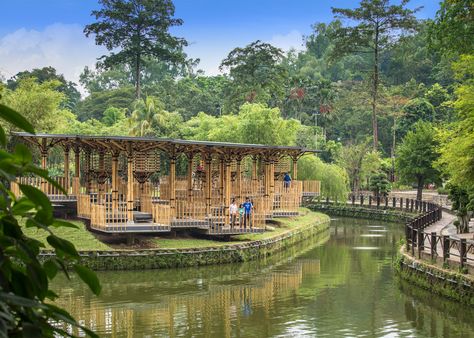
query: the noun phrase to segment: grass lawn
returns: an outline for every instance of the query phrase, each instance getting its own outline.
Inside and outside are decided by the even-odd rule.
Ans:
[[[111,250],[111,247],[104,243],[100,241],[90,232],[86,228],[84,224],[80,221],[71,221],[71,223],[77,225],[79,229],[69,228],[65,227],[57,228],[51,228],[54,234],[71,242],[74,244],[77,250]],[[47,242],[46,237],[50,234],[45,231],[41,229],[33,228],[29,228],[23,227],[23,232],[28,236],[37,239],[44,243],[47,249],[53,249]]]
[[[312,223],[320,221],[328,217],[326,215],[303,208],[300,209],[301,216],[290,218],[280,218],[276,220],[276,224],[271,225],[276,230],[262,233],[237,235],[232,237],[231,241],[222,241],[210,239],[202,239],[190,237],[180,238],[181,237],[173,238],[156,236],[152,237],[136,236],[140,238],[144,248],[160,248],[169,249],[200,248],[214,246],[220,246],[243,243],[250,241],[267,239],[287,232],[298,227],[305,226]],[[128,247],[124,244],[116,245],[109,245],[102,242],[86,229],[84,224],[78,220],[71,223],[78,225],[79,229],[67,228],[54,228],[53,232],[57,235],[70,241],[75,245],[77,250],[111,250],[116,249],[123,250],[140,248],[136,246],[132,248]],[[25,234],[41,241],[45,244],[47,249],[51,248],[46,241],[47,234],[45,231],[34,228],[23,228]]]

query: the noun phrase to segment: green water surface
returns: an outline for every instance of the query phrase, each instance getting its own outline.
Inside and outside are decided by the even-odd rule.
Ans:
[[[61,300],[59,304],[68,310],[83,324],[105,337],[364,337],[474,337],[474,309],[446,300],[398,280],[392,267],[402,230],[402,225],[374,221],[339,219],[333,221],[327,234],[263,261],[207,267],[168,270],[113,272],[98,272],[104,291],[96,298],[74,277],[71,282],[61,278],[54,284]]]

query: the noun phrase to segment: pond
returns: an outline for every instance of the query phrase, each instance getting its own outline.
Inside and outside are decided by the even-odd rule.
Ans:
[[[75,278],[70,281],[58,279],[54,286],[61,298],[60,304],[85,325],[105,337],[282,337],[344,336],[397,337],[401,336],[432,337],[472,337],[474,333],[474,309],[441,298],[399,280],[394,274],[392,266],[398,243],[403,234],[402,225],[372,221],[340,218],[331,222],[331,228],[323,238],[310,241],[265,260],[239,264],[168,270],[113,272],[98,272],[104,289],[99,297],[95,297]]]

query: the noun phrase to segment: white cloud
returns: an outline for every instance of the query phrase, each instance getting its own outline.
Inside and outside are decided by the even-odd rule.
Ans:
[[[57,69],[59,73],[63,73],[66,79],[78,83],[79,76],[85,65],[94,66],[96,62],[96,58],[106,53],[105,48],[96,46],[93,38],[86,38],[83,32],[83,27],[77,24],[65,24],[57,23],[45,27],[43,31],[30,30],[23,28],[8,34],[0,38],[0,71],[7,79],[19,72],[47,66],[51,66]]]
[[[302,33],[296,30],[293,30],[288,33],[283,35],[281,34],[273,36],[268,42],[273,45],[280,48],[285,51],[292,49],[301,50],[303,49],[303,38]]]

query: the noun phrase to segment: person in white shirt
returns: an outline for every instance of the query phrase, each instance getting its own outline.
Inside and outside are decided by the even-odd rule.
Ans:
[[[233,228],[235,224],[238,212],[238,207],[234,199],[233,198],[229,207],[230,220],[231,228]]]

